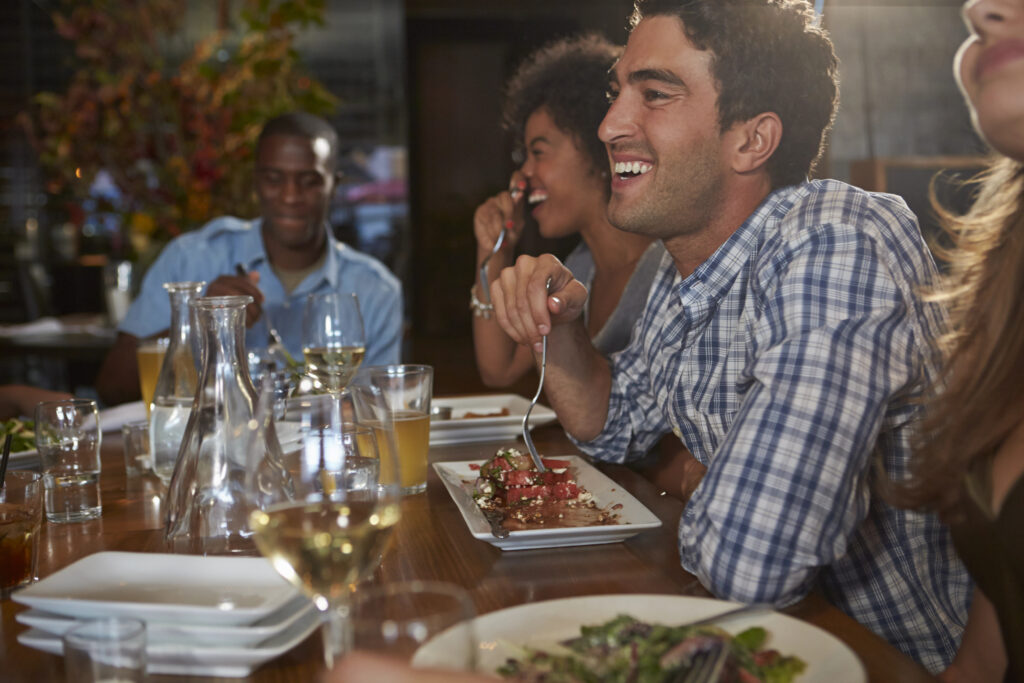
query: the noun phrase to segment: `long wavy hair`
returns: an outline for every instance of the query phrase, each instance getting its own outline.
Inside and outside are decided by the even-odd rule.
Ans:
[[[1024,164],[999,156],[981,178],[976,201],[967,214],[959,217],[935,205],[953,244],[948,250],[940,247],[938,256],[949,263],[949,271],[940,288],[929,297],[947,303],[951,321],[947,332],[938,341],[944,368],[932,391],[919,428],[915,452],[910,465],[910,478],[893,486],[888,495],[894,503],[908,507],[934,509],[945,515],[954,514],[964,492],[964,479],[975,463],[992,456],[1024,416]]]

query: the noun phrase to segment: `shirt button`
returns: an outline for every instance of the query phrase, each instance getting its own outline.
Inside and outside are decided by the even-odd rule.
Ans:
[[[682,435],[681,430],[677,427],[673,428],[673,432],[677,438],[681,439]]]

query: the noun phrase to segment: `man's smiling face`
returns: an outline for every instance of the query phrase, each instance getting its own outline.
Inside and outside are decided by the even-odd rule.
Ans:
[[[263,219],[263,232],[269,248],[275,245],[291,251],[317,247],[322,243],[325,222],[335,184],[331,161],[330,143],[324,138],[309,139],[301,136],[273,135],[263,141],[257,151],[255,175],[255,185]]]
[[[613,174],[608,212],[609,220],[620,229],[661,238],[694,233],[704,227],[719,197],[723,178],[722,141],[718,120],[716,83],[711,70],[713,54],[696,49],[686,36],[679,18],[657,15],[640,22],[630,36],[625,52],[610,74],[610,108],[598,131],[608,150]]]

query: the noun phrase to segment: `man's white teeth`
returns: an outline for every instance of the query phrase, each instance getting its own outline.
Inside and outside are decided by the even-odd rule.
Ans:
[[[536,204],[546,200],[548,197],[547,193],[543,191],[535,191],[530,194],[528,198],[528,204]]]
[[[645,162],[633,161],[631,162],[616,162],[614,166],[614,172],[618,175],[643,175],[650,171],[654,166]]]

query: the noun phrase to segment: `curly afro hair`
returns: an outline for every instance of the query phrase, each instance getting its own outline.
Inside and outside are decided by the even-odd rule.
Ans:
[[[574,137],[580,150],[586,154],[597,174],[608,169],[608,158],[604,145],[597,137],[598,128],[609,107],[606,96],[609,71],[621,53],[621,49],[595,33],[556,40],[532,53],[517,69],[506,85],[502,119],[503,128],[512,136],[518,153],[522,153],[527,119],[538,109],[545,108],[558,128]]]

